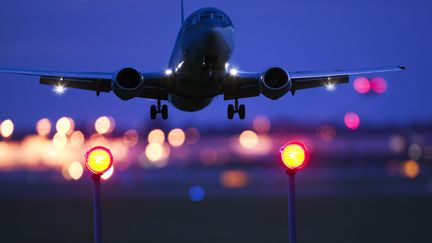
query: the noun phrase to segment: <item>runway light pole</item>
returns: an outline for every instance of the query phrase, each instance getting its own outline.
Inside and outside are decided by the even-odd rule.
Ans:
[[[288,219],[289,243],[297,243],[296,226],[296,215],[295,182],[295,176],[296,172],[306,166],[309,159],[309,153],[306,147],[303,143],[296,141],[290,141],[280,148],[281,158],[283,163],[287,169],[288,183]]]
[[[94,243],[102,243],[101,213],[100,187],[101,176],[111,168],[113,163],[113,157],[109,149],[101,146],[96,146],[87,151],[85,155],[85,164],[88,170],[92,173],[92,177],[94,184],[93,198],[94,222]]]

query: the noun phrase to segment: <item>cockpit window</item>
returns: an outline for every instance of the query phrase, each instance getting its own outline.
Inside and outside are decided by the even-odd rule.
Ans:
[[[209,20],[213,18],[213,15],[211,14],[204,14],[200,16],[200,20]]]
[[[214,18],[218,20],[224,20],[224,16],[222,15],[215,15],[217,14],[213,15],[213,19]]]
[[[192,18],[187,19],[185,25],[187,26],[186,29],[187,29],[199,23],[200,22],[215,21],[221,26],[227,26],[232,25],[231,21],[228,17],[216,12],[212,12],[208,11],[195,16]]]

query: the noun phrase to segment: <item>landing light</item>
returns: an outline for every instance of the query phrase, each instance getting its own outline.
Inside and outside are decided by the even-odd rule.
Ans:
[[[53,87],[55,88],[53,89],[56,94],[60,95],[64,94],[64,93],[66,90],[65,86],[61,84],[59,84]]]
[[[335,91],[336,89],[336,85],[333,83],[329,83],[325,85],[326,89],[329,91]]]
[[[165,75],[168,76],[172,75],[173,72],[172,69],[166,69],[165,71]]]
[[[180,69],[184,63],[184,61],[183,61],[179,63],[177,67],[177,69]]]
[[[238,70],[235,68],[233,68],[229,70],[230,75],[233,76],[237,76],[238,74]]]

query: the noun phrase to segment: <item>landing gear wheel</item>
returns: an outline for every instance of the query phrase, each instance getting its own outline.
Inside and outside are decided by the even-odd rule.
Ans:
[[[228,119],[231,119],[229,120],[233,119],[234,115],[235,112],[234,107],[231,103],[230,105],[228,105],[227,113]]]
[[[239,117],[241,120],[245,119],[245,114],[246,110],[245,109],[245,105],[241,104],[243,105],[240,105],[237,112],[238,112]]]
[[[155,120],[156,118],[156,116],[158,112],[156,106],[157,105],[151,105],[150,112],[150,116],[151,120]]]
[[[163,120],[166,120],[168,117],[168,109],[167,105],[163,105],[161,109],[161,113]]]

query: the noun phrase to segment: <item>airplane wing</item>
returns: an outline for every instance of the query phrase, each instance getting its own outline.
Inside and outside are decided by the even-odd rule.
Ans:
[[[343,70],[338,70],[326,72],[309,72],[305,71],[289,72],[288,73],[292,83],[290,92],[294,95],[297,90],[333,85],[344,83],[348,83],[350,76],[368,74],[387,72],[400,71],[406,68],[402,66],[396,66],[394,67],[373,68],[365,69]],[[259,96],[261,94],[260,83],[263,73],[257,73],[239,72],[236,76],[229,79],[224,86],[224,99],[226,100]]]
[[[48,71],[13,69],[4,69],[0,68],[0,73],[34,76],[39,76],[40,84],[56,86],[60,85],[65,88],[72,88],[95,91],[98,96],[102,92],[110,92],[112,89],[112,79],[115,73],[113,72],[70,72]],[[160,73],[142,73],[144,80],[144,85],[142,92],[139,96],[144,98],[165,100],[169,97],[165,87],[161,87],[162,82],[159,81],[166,78],[162,72]]]

